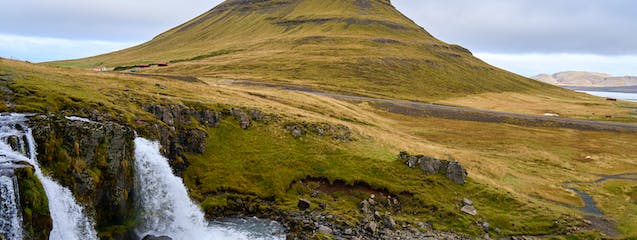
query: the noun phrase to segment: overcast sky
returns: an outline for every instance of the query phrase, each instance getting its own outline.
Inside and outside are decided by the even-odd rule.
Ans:
[[[566,70],[583,70],[605,72],[617,75],[637,75],[637,1],[630,0],[403,0],[392,0],[393,4],[404,13],[439,39],[451,43],[459,44],[471,50],[475,55],[492,64],[523,75],[529,76],[541,73],[551,73]],[[147,41],[156,35],[205,12],[222,0],[113,0],[107,1],[85,0],[15,0],[0,2],[0,56],[27,60],[35,62],[84,57],[117,50]]]

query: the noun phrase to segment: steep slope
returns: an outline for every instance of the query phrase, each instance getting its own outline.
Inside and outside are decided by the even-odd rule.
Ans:
[[[532,77],[534,79],[548,83],[560,86],[583,87],[614,87],[637,86],[637,77],[631,76],[618,77],[603,73],[586,72],[578,71],[567,71],[565,72],[560,72],[552,75],[542,74]]]
[[[223,79],[245,79],[301,85],[332,91],[351,92],[362,95],[423,101],[431,101],[488,92],[517,92],[540,91],[561,95],[568,92],[495,68],[474,57],[467,49],[439,41],[394,8],[388,0],[228,0],[199,17],[161,34],[148,42],[125,50],[89,58],[55,63],[66,66],[92,67],[101,66],[116,67],[158,62],[172,62],[169,67],[144,69],[142,71],[176,75],[187,75]]]

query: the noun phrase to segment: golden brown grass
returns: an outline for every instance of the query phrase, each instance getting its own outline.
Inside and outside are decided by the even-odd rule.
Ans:
[[[442,158],[451,157],[460,160],[468,169],[471,180],[511,192],[518,200],[542,206],[538,211],[552,211],[579,214],[575,211],[556,205],[553,201],[577,206],[582,204],[576,195],[562,187],[562,183],[568,181],[589,181],[595,179],[594,174],[613,174],[637,171],[637,154],[632,146],[637,139],[637,134],[581,131],[569,129],[524,127],[495,123],[485,123],[443,119],[410,117],[384,112],[364,102],[356,103],[338,100],[324,96],[271,88],[229,84],[230,80],[211,77],[203,78],[203,83],[193,83],[153,77],[145,77],[116,73],[97,73],[76,69],[35,65],[0,59],[0,73],[20,75],[11,86],[16,89],[28,90],[21,103],[22,111],[56,111],[56,107],[66,106],[77,100],[83,105],[114,109],[114,115],[128,122],[147,117],[131,100],[152,101],[197,102],[213,105],[217,104],[258,108],[266,112],[276,113],[292,121],[327,122],[346,125],[374,142],[374,146],[385,152],[397,152],[403,150]],[[590,188],[591,193],[609,217],[618,222],[626,235],[634,234],[630,210],[617,205],[617,201],[633,193],[610,191],[603,187]],[[596,111],[621,112],[619,107],[588,96],[576,95],[581,98],[570,101],[560,97],[564,108],[595,103]],[[516,99],[513,103],[520,106],[544,99],[540,97],[531,98],[525,95],[513,94]],[[573,109],[573,116],[585,116],[589,109],[582,107]],[[531,104],[527,109],[536,109],[534,113],[542,112],[541,104]],[[508,106],[501,103],[491,109],[508,110]],[[504,95],[487,96],[486,100],[496,98]],[[166,89],[158,88],[156,84],[163,85]],[[592,156],[592,160],[587,160],[585,156]]]

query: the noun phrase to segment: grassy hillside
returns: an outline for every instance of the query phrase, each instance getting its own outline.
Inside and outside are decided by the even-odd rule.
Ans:
[[[483,93],[519,92],[525,94],[535,94],[541,92],[555,96],[570,97],[570,92],[516,75],[493,67],[476,58],[467,49],[439,41],[394,8],[387,0],[289,0],[245,1],[229,0],[198,17],[158,36],[146,43],[117,52],[84,59],[56,62],[55,65],[89,68],[99,66],[115,67],[158,62],[173,62],[169,67],[145,69],[141,71],[177,75],[190,75],[223,79],[245,79],[308,86],[334,92],[350,92],[362,95],[423,101],[432,101]]]
[[[370,194],[369,190],[354,188],[354,197],[330,188],[324,189],[329,194],[312,196],[312,189],[323,185],[312,178],[354,186],[358,183],[364,183],[377,191],[387,191],[395,195],[407,192],[409,197],[400,197],[406,209],[394,218],[408,222],[431,221],[436,229],[458,231],[479,234],[475,221],[487,221],[502,230],[502,235],[530,235],[561,234],[575,225],[590,229],[596,227],[583,224],[581,219],[587,215],[565,205],[584,206],[577,195],[563,187],[562,183],[571,181],[586,182],[595,180],[598,174],[637,173],[637,156],[632,147],[637,138],[636,134],[624,133],[584,131],[546,127],[527,127],[504,124],[405,116],[386,112],[369,103],[343,101],[320,95],[259,86],[226,84],[213,80],[188,82],[167,78],[114,73],[97,73],[74,68],[50,67],[0,59],[1,85],[13,93],[2,95],[13,103],[0,105],[0,111],[50,112],[89,117],[96,110],[106,120],[118,121],[132,126],[142,133],[146,124],[158,121],[139,107],[143,103],[166,103],[204,106],[210,108],[247,107],[278,115],[282,120],[267,125],[257,124],[247,130],[241,130],[233,119],[225,119],[218,128],[207,128],[207,152],[190,155],[192,166],[184,170],[185,181],[194,197],[210,215],[214,215],[237,198],[246,197],[258,202],[269,202],[268,206],[280,210],[293,209],[299,197],[305,197],[328,206],[325,211],[355,223],[359,201]],[[619,227],[618,233],[624,236],[635,236],[634,205],[636,183],[628,180],[586,185],[583,190],[591,194],[607,218]],[[406,168],[394,155],[400,151],[424,154],[444,159],[451,157],[457,159],[469,170],[468,185],[458,186],[439,176],[424,176],[418,171]],[[288,122],[322,122],[348,126],[356,135],[356,141],[344,143],[313,135],[295,139],[283,127]],[[460,214],[458,204],[463,197],[469,197],[476,202],[480,215],[475,217]]]

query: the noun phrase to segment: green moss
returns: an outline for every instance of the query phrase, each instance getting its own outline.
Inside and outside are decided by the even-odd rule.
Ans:
[[[16,169],[16,175],[18,179],[20,194],[20,203],[23,210],[23,230],[28,239],[47,239],[52,228],[52,221],[48,205],[48,199],[43,187],[31,168],[25,168],[21,169]]]
[[[241,129],[234,121],[223,120],[218,128],[208,129],[207,150],[203,155],[188,155],[191,165],[184,171],[184,180],[194,198],[201,202],[202,208],[209,213],[228,204],[228,196],[233,195],[253,196],[259,199],[275,199],[274,207],[285,210],[295,210],[298,198],[307,198],[316,203],[324,203],[330,206],[322,211],[341,217],[347,222],[356,223],[361,214],[357,207],[360,201],[369,197],[370,191],[387,192],[400,198],[402,211],[395,213],[396,218],[413,223],[415,217],[424,222],[433,222],[436,229],[460,231],[478,235],[483,231],[475,225],[476,221],[488,221],[494,226],[502,229],[503,234],[516,235],[524,234],[539,235],[565,232],[567,224],[554,225],[555,220],[562,220],[565,216],[549,214],[533,205],[520,202],[507,193],[471,181],[463,186],[454,184],[442,176],[426,176],[418,170],[406,167],[402,162],[394,160],[395,156],[385,148],[366,140],[344,143],[308,134],[300,139],[295,139],[279,125],[256,125],[247,130]],[[310,194],[322,184],[305,181],[309,178],[325,178],[329,184],[346,184],[345,188],[334,186],[335,190],[314,197]],[[464,196],[475,200],[481,217],[473,217],[461,213],[459,204]]]

